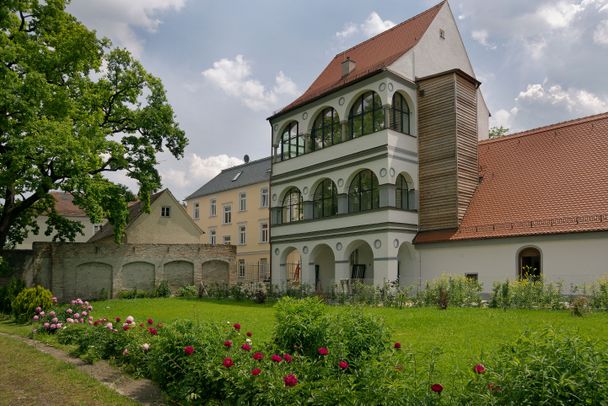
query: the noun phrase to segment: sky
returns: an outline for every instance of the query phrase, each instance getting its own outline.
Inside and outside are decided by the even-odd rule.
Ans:
[[[266,118],[301,94],[336,54],[437,4],[438,0],[332,0],[255,0],[212,1],[208,0],[73,0],[67,10],[101,36],[109,37],[114,46],[128,48],[148,71],[162,79],[179,124],[190,140],[184,156],[180,161],[167,154],[159,155],[159,169],[164,185],[181,201],[225,168],[241,163],[246,153],[253,160],[270,156],[270,127]],[[491,126],[504,126],[515,132],[575,118],[608,111],[608,0],[450,0],[449,2],[491,114]],[[136,192],[136,184],[124,182]]]

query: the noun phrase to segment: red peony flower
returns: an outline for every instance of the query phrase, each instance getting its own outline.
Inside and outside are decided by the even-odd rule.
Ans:
[[[118,323],[122,320],[121,319],[120,317],[116,317],[115,320],[116,323]]]
[[[224,342],[224,346],[228,348],[232,347],[233,343],[231,340],[227,340],[225,341]]]
[[[151,325],[155,323],[154,322],[150,317],[147,321],[147,323]]]
[[[252,375],[255,376],[259,375],[262,372],[260,368],[254,368],[251,372]]]
[[[194,347],[190,345],[186,346],[183,348],[184,352],[187,356],[191,356],[195,351]]]
[[[152,327],[150,327],[149,326],[148,331],[151,335],[157,335],[158,333],[156,329]]]
[[[324,356],[328,355],[329,353],[328,349],[325,347],[321,347],[317,349],[319,350],[318,351],[319,355]]]
[[[442,392],[444,388],[443,387],[441,384],[436,383],[431,386],[431,390],[436,393],[438,393],[438,394]]]
[[[241,348],[246,351],[249,351],[253,348],[248,344],[246,343],[242,345]]]
[[[233,325],[234,329],[239,330],[240,330],[241,326],[239,323],[236,323]]]
[[[273,356],[272,354],[271,360],[275,362],[280,363],[282,360],[281,356],[280,356],[276,354],[274,354]]]
[[[253,335],[251,331],[249,331],[245,334],[249,337],[253,337],[251,336]]]
[[[291,387],[295,386],[298,382],[298,381],[297,377],[293,374],[289,374],[285,376],[284,379],[285,386]]]
[[[234,365],[234,363],[233,361],[230,357],[226,357],[223,362],[224,367],[229,368]]]
[[[123,325],[123,330],[125,331],[129,330],[129,326],[127,325]]]
[[[293,358],[290,354],[286,353],[283,355],[283,359],[288,363],[290,363],[293,359]]]
[[[348,368],[349,366],[348,362],[343,360],[338,363],[338,364],[340,368],[344,370]]]
[[[477,364],[473,367],[473,371],[478,374],[484,374],[486,371],[486,369],[484,365],[480,363],[478,364]]]
[[[400,349],[401,348],[401,344],[399,342],[395,342],[394,344],[394,348],[396,349]]]
[[[263,353],[259,352],[255,352],[252,357],[255,360],[262,360],[264,357]]]
[[[144,326],[143,322],[142,324],[141,322],[139,326],[143,328]]]

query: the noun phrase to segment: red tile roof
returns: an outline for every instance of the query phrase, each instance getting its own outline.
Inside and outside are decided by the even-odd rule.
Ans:
[[[73,197],[70,193],[57,191],[52,191],[54,192],[49,192],[55,201],[55,209],[57,213],[63,216],[70,217],[87,217],[86,213],[80,207],[76,206],[73,202]]]
[[[608,112],[547,126],[492,140],[481,141],[478,146],[481,181],[458,230],[444,230],[419,233],[415,239],[416,243],[562,233],[608,230]]]
[[[300,97],[284,108],[277,114],[281,114],[338,88],[386,68],[409,50],[416,45],[446,1],[443,1],[435,6],[349,49],[336,55],[333,59],[306,91]],[[343,78],[341,64],[347,57],[356,63],[355,70]]]

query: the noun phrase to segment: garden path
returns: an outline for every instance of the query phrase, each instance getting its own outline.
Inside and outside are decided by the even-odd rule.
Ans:
[[[67,354],[63,351],[32,339],[11,334],[0,332],[0,335],[25,343],[44,353],[48,354],[61,361],[68,363],[124,396],[144,405],[163,405],[162,401],[163,395],[160,389],[150,380],[141,378],[136,380],[113,367],[105,360],[100,360],[93,364],[89,364],[78,358],[72,357]]]

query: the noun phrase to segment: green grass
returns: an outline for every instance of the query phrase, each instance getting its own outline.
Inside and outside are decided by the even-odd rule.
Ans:
[[[42,353],[26,344],[7,337],[0,336],[0,357],[2,364],[0,371],[0,405],[33,405],[38,404],[85,405],[135,405],[136,403],[106,387],[84,373],[79,371],[69,364],[55,359],[50,355]]]

